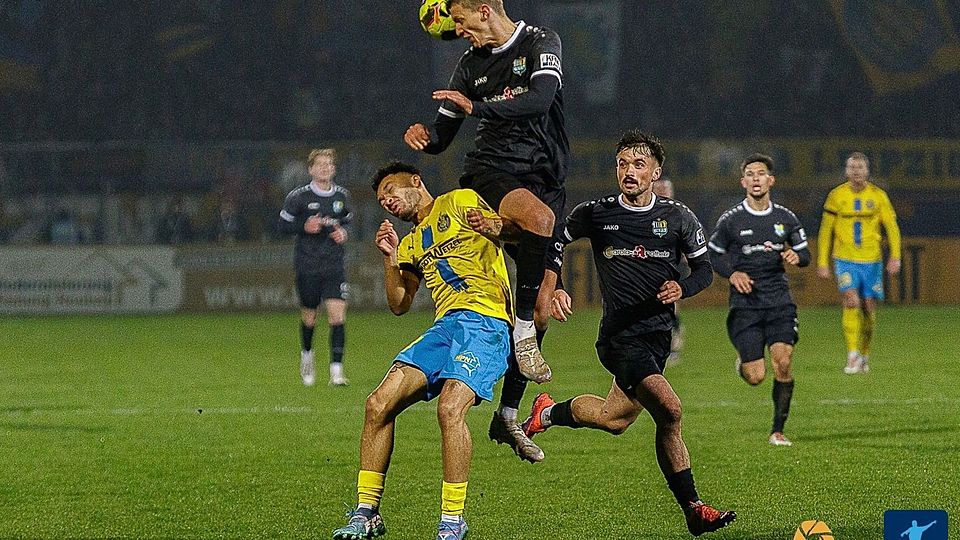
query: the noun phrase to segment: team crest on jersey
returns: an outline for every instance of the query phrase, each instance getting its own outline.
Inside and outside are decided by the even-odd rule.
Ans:
[[[515,59],[513,63],[512,69],[513,73],[519,76],[523,74],[526,70],[526,57],[520,57]]]
[[[480,367],[480,360],[472,352],[466,351],[459,354],[455,357],[455,361],[461,363],[461,365],[467,372],[468,376],[472,376],[474,372]]]
[[[873,209],[875,205],[874,201],[869,199],[866,202],[866,207],[869,209]]]
[[[310,210],[315,210],[319,209],[320,205],[320,203],[316,202],[310,202],[312,203],[308,203],[307,208]]]
[[[338,213],[342,211],[344,205],[343,201],[334,201],[332,207],[334,213]]]
[[[784,224],[780,223],[775,223],[774,226],[774,233],[779,237],[784,237],[786,233],[785,232],[785,228]]]
[[[666,220],[654,220],[652,223],[652,227],[653,233],[659,237],[663,237],[667,234],[668,230],[668,224]]]
[[[451,221],[450,217],[445,213],[440,215],[437,221],[437,225],[438,231],[443,232],[447,231],[450,227]]]

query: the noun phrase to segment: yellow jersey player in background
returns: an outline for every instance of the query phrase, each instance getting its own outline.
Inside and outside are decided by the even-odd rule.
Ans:
[[[833,189],[826,198],[818,240],[818,275],[825,279],[830,279],[829,258],[833,258],[834,272],[842,299],[842,324],[848,355],[844,372],[848,374],[865,373],[869,371],[868,361],[876,316],[877,302],[884,299],[881,225],[885,230],[889,245],[890,257],[886,267],[887,272],[892,275],[899,273],[901,265],[901,237],[894,211],[886,192],[869,181],[869,159],[862,152],[853,152],[846,161],[845,174],[847,182]]]
[[[353,540],[377,537],[387,533],[379,508],[393,447],[396,416],[415,403],[438,397],[438,414],[442,443],[443,484],[438,540],[462,540],[469,530],[463,516],[473,441],[464,417],[473,405],[493,399],[493,387],[507,369],[513,318],[509,280],[501,245],[469,227],[468,213],[497,216],[473,190],[458,189],[433,198],[424,185],[419,170],[402,162],[392,162],[375,173],[373,185],[380,205],[391,214],[415,225],[401,242],[390,221],[383,221],[376,235],[376,245],[383,255],[387,302],[394,315],[407,313],[422,280],[427,284],[436,305],[436,319],[433,326],[399,353],[382,382],[367,398],[361,442],[357,508],[351,513],[347,524],[333,532],[333,540]]]

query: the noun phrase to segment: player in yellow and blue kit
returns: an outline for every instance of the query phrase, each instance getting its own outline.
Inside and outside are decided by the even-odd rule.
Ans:
[[[901,265],[901,238],[894,210],[885,191],[869,182],[869,160],[862,152],[854,152],[847,158],[845,172],[847,182],[833,189],[829,194],[825,203],[818,240],[818,276],[830,280],[829,261],[832,255],[835,276],[842,298],[842,323],[848,355],[845,374],[867,373],[870,349],[876,317],[877,302],[884,300],[881,226],[886,231],[890,252],[886,270],[890,275],[899,273]]]
[[[415,226],[401,241],[388,219],[382,222],[375,241],[384,256],[385,288],[389,308],[398,316],[408,311],[421,281],[425,282],[437,307],[435,324],[398,354],[384,379],[367,399],[361,445],[357,509],[352,512],[348,523],[332,533],[335,540],[348,540],[377,537],[387,532],[378,511],[393,447],[395,418],[413,403],[438,397],[438,417],[441,428],[443,472],[441,520],[437,540],[460,540],[468,533],[463,516],[472,446],[471,435],[465,421],[467,411],[481,400],[492,401],[494,385],[506,372],[511,340],[510,326],[513,321],[509,280],[501,246],[495,241],[474,231],[468,223],[468,213],[477,212],[496,217],[487,204],[472,190],[458,189],[433,198],[426,188],[416,167],[393,161],[374,175],[374,188],[381,206],[393,215]]]

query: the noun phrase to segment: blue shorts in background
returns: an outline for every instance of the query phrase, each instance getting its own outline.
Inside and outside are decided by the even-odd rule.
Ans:
[[[842,294],[848,290],[856,290],[861,298],[871,298],[879,300],[884,300],[883,275],[883,262],[867,263],[861,263],[835,259],[833,264],[839,290]]]
[[[508,323],[500,319],[465,310],[448,312],[423,334],[399,353],[395,360],[419,368],[427,378],[426,401],[431,400],[439,394],[446,379],[455,379],[464,382],[483,400],[492,401],[494,384],[504,375],[507,368],[511,339]]]

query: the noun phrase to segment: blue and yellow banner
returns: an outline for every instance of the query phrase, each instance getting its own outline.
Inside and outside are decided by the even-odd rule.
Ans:
[[[842,35],[853,50],[875,91],[880,94],[889,94],[908,90],[926,85],[944,74],[960,70],[960,41],[955,21],[951,18],[951,7],[948,0],[917,0],[910,2],[895,0],[831,0],[831,7]]]

